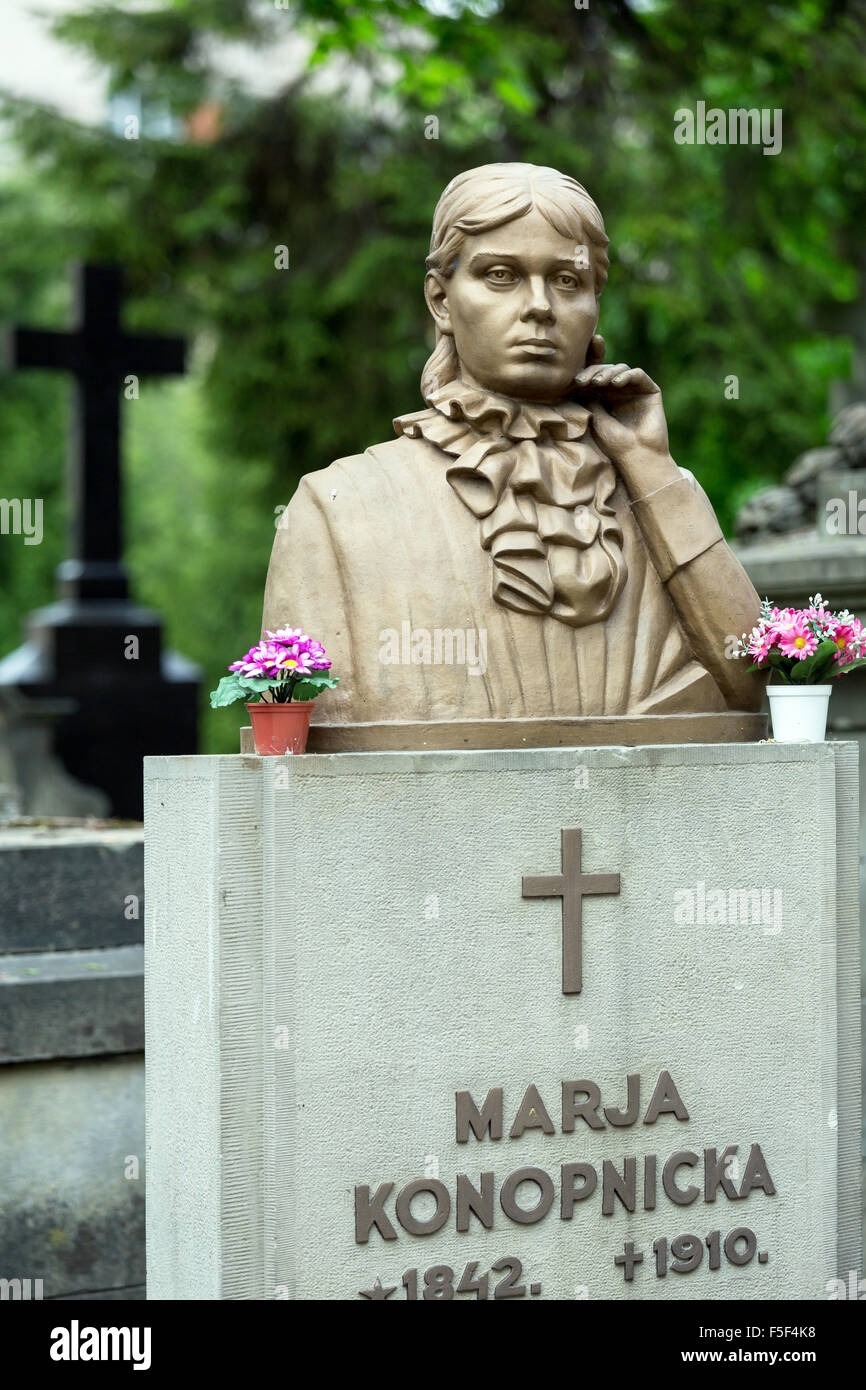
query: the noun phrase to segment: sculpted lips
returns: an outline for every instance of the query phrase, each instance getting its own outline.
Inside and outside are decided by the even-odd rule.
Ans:
[[[522,350],[530,352],[534,355],[545,356],[555,354],[558,349],[549,339],[543,338],[531,338],[517,343],[516,346]]]

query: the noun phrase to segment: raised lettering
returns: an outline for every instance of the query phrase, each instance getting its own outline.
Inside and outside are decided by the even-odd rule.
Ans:
[[[397,1240],[397,1234],[384,1210],[384,1204],[394,1187],[394,1182],[380,1184],[371,1203],[369,1186],[355,1186],[355,1243],[366,1243],[374,1226],[385,1240]]]
[[[613,1162],[604,1159],[602,1171],[602,1215],[612,1215],[614,1210],[614,1198],[618,1198],[628,1212],[634,1212],[636,1201],[636,1158],[628,1157],[623,1160],[623,1174],[620,1175]]]
[[[699,1155],[690,1151],[681,1151],[672,1155],[666,1162],[663,1169],[662,1182],[664,1191],[671,1201],[678,1205],[688,1205],[695,1201],[700,1194],[700,1190],[695,1184],[683,1189],[678,1188],[675,1182],[675,1174],[678,1167],[683,1166],[695,1166],[699,1161]]]
[[[678,1120],[685,1121],[689,1119],[689,1114],[668,1071],[664,1070],[660,1074],[657,1084],[644,1120],[644,1124],[652,1124],[656,1122],[660,1114],[673,1112]]]
[[[617,1127],[622,1127],[634,1124],[638,1116],[640,1100],[640,1074],[628,1074],[627,1079],[627,1102],[625,1111],[612,1107],[606,1107],[604,1111],[605,1116],[610,1124]]]
[[[509,1134],[509,1138],[519,1138],[526,1129],[539,1128],[546,1134],[554,1134],[554,1126],[534,1084],[530,1084],[527,1089],[517,1113]]]
[[[456,1178],[456,1228],[458,1232],[468,1232],[470,1215],[474,1215],[485,1229],[493,1229],[494,1189],[494,1175],[493,1170],[482,1172],[480,1193],[474,1186],[466,1174],[458,1174]]]
[[[590,1197],[597,1188],[597,1173],[594,1167],[588,1163],[579,1162],[561,1165],[561,1220],[572,1220],[575,1202],[583,1201]],[[582,1179],[582,1184],[579,1188],[575,1187],[575,1179]]]
[[[605,1123],[598,1115],[597,1111],[601,1101],[600,1087],[588,1080],[562,1081],[562,1133],[570,1133],[574,1131],[576,1117],[582,1117],[590,1127],[597,1130],[605,1128]],[[579,1094],[585,1094],[587,1099],[578,1104],[575,1097]]]
[[[752,1143],[745,1169],[739,1196],[743,1198],[756,1188],[763,1190],[767,1195],[776,1195],[776,1189],[768,1170],[760,1145]]]
[[[506,1178],[501,1191],[500,1202],[503,1210],[510,1219],[520,1224],[534,1224],[542,1219],[550,1209],[554,1198],[554,1187],[550,1176],[540,1168],[527,1167],[516,1170]],[[516,1191],[522,1182],[534,1182],[539,1189],[541,1194],[538,1204],[528,1211],[517,1205]]]
[[[396,1199],[395,1208],[398,1221],[408,1234],[421,1236],[430,1235],[440,1230],[447,1220],[451,1209],[451,1200],[447,1189],[443,1183],[436,1179],[424,1177],[411,1182],[401,1189]],[[422,1192],[431,1192],[436,1202],[436,1209],[431,1217],[424,1220],[419,1219],[412,1215],[411,1206],[413,1198]]]
[[[737,1154],[738,1145],[730,1145],[723,1150],[721,1157],[717,1159],[717,1152],[715,1148],[704,1149],[705,1174],[704,1191],[704,1200],[708,1203],[714,1202],[719,1186],[730,1200],[736,1200],[738,1195],[734,1186],[726,1170],[729,1159]]]
[[[463,1143],[468,1141],[470,1128],[477,1139],[481,1140],[488,1131],[492,1140],[502,1139],[503,1125],[503,1088],[493,1088],[488,1093],[480,1113],[468,1091],[456,1091],[456,1142]]]

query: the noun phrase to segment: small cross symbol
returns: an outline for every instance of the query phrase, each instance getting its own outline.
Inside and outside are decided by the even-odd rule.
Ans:
[[[623,1266],[624,1280],[632,1283],[634,1275],[634,1266],[643,1262],[643,1254],[635,1251],[633,1242],[627,1241],[624,1245],[623,1253],[615,1256],[614,1263],[618,1266]]]
[[[582,984],[582,897],[586,895],[609,894],[618,895],[620,891],[620,874],[584,874],[581,868],[581,829],[562,829],[561,834],[561,874],[549,876],[531,876],[523,878],[522,897],[562,897],[562,992],[567,995],[581,993]]]

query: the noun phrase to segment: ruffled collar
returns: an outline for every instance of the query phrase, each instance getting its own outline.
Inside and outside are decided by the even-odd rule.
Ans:
[[[474,388],[457,379],[427,396],[430,408],[394,419],[396,433],[436,445],[449,459],[444,475],[453,492],[478,520],[480,545],[492,556],[492,594],[496,603],[522,613],[553,617],[575,628],[606,619],[627,579],[622,532],[611,501],[618,481],[612,464],[598,449],[589,430],[590,411],[569,401],[556,405],[526,403]]]
[[[556,440],[577,440],[584,436],[591,417],[588,409],[576,403],[565,401],[555,406],[521,401],[471,386],[457,378],[426,396],[430,408],[456,424],[466,423],[481,434],[496,433],[512,441],[539,440],[545,437]],[[430,409],[398,417],[393,423],[397,434],[414,435],[413,426],[422,419],[429,419]]]

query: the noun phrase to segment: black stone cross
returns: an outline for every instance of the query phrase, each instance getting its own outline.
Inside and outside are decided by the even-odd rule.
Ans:
[[[522,897],[562,897],[562,992],[567,995],[581,993],[582,984],[582,896],[594,894],[620,894],[620,874],[584,874],[581,868],[581,829],[562,829],[561,834],[561,874],[550,876],[532,876],[523,878]]]
[[[122,600],[128,596],[128,581],[122,559],[120,440],[120,389],[126,377],[157,374],[179,374],[184,372],[185,343],[183,338],[125,333],[120,325],[124,280],[119,266],[87,264],[74,268],[74,285],[78,326],[71,332],[15,327],[10,332],[9,365],[20,368],[56,368],[76,374],[76,404],[70,451],[71,530],[72,558],[61,564],[58,574],[66,598]]]
[[[53,750],[73,778],[107,793],[114,817],[142,819],[142,758],[152,755],[174,756],[196,753],[200,669],[177,652],[163,650],[161,616],[130,601],[122,557],[121,394],[136,395],[139,375],[184,371],[184,342],[182,338],[124,333],[121,323],[123,272],[111,265],[84,265],[75,269],[76,327],[70,332],[14,327],[4,336],[5,364],[21,368],[52,368],[72,371],[76,382],[74,422],[70,437],[71,557],[59,565],[60,599],[26,616],[27,641],[0,661],[0,687],[9,686],[34,704],[64,702],[68,710],[53,728]]]

